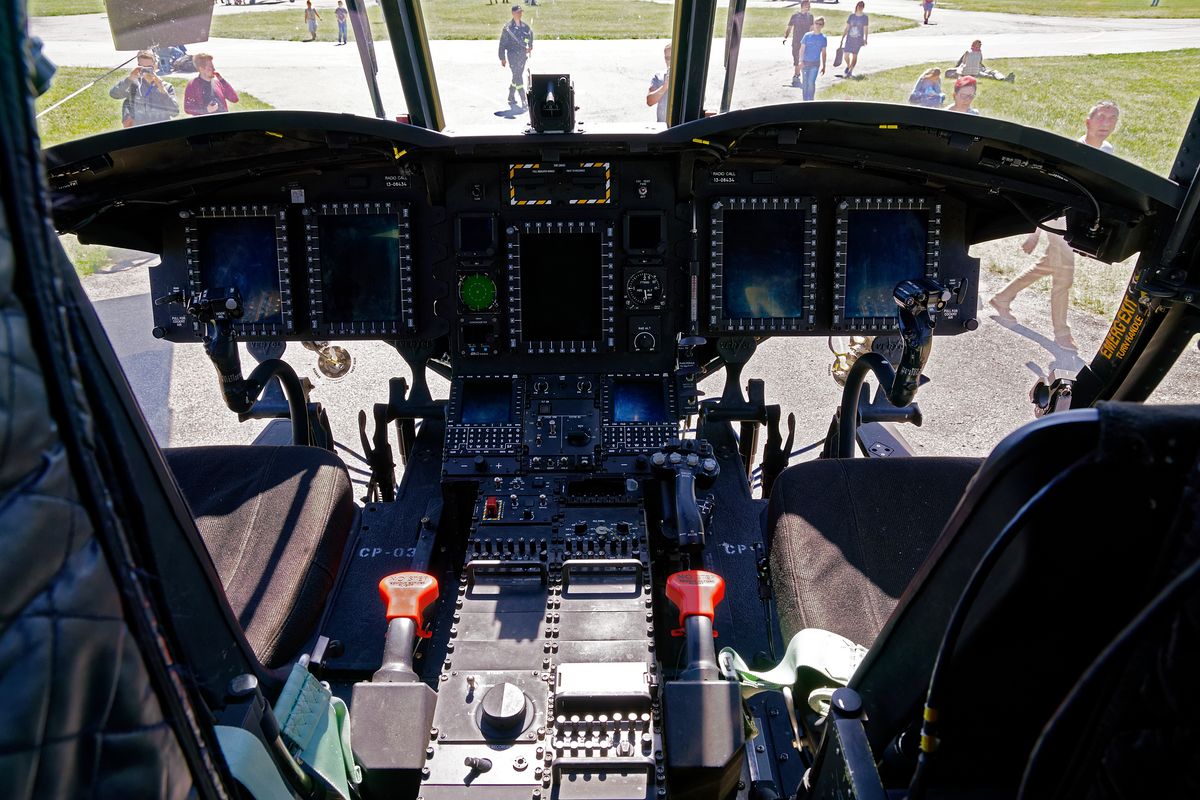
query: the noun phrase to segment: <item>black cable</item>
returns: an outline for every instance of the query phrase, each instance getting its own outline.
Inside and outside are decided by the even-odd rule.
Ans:
[[[940,743],[936,735],[940,703],[948,672],[948,666],[969,613],[987,578],[1010,542],[1022,529],[1026,517],[1049,495],[1092,459],[1089,455],[1073,463],[1035,493],[1018,511],[994,539],[981,558],[963,590],[951,614],[934,662],[922,718],[919,757],[908,789],[908,800],[920,800],[927,786],[930,763]]]
[[[1127,624],[1092,663],[1075,684],[1044,729],[1029,758],[1018,794],[1018,798],[1026,797],[1031,774],[1036,771],[1036,761],[1055,734],[1062,721],[1071,715],[1073,708],[1083,697],[1087,696],[1094,685],[1101,677],[1110,662],[1136,643],[1136,636],[1143,627],[1158,622],[1158,617],[1167,610],[1175,607],[1172,603],[1181,592],[1197,588],[1192,584],[1200,584],[1200,558],[1179,574],[1144,607],[1132,621]]]
[[[1053,170],[1044,170],[1044,174],[1066,182],[1070,184],[1086,196],[1093,206],[1095,213],[1095,218],[1091,229],[1092,233],[1099,229],[1102,215],[1100,206],[1094,195],[1083,184],[1067,175]]]

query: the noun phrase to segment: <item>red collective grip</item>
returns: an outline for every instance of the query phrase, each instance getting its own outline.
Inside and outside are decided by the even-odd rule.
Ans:
[[[683,627],[685,618],[691,616],[703,616],[713,619],[716,608],[725,596],[725,582],[719,575],[703,570],[691,570],[675,573],[668,577],[666,584],[667,597],[679,610],[679,625]]]
[[[419,632],[424,628],[423,613],[439,596],[437,580],[433,577],[420,572],[402,572],[387,576],[379,582],[379,592],[386,605],[386,618],[390,620],[400,618],[408,618],[414,621]]]

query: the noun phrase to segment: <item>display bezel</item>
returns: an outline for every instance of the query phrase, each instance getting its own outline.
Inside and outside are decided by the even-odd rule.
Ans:
[[[582,221],[534,222],[530,221],[514,224],[508,228],[507,260],[508,264],[507,306],[509,311],[511,347],[530,354],[575,354],[615,350],[615,274],[613,250],[613,225],[609,222],[594,220]],[[595,233],[600,235],[600,282],[601,338],[597,340],[528,340],[524,338],[521,281],[520,236],[529,234],[548,235]]]
[[[184,253],[189,286],[193,294],[215,287],[205,286],[202,276],[202,266],[200,256],[200,243],[199,220],[231,220],[251,218],[272,218],[275,227],[277,269],[280,300],[280,313],[281,323],[234,322],[233,327],[240,335],[256,337],[285,335],[295,331],[292,302],[286,211],[282,204],[258,204],[217,205],[197,207],[184,213]]]
[[[922,211],[928,213],[925,277],[937,278],[939,274],[942,218],[942,202],[929,197],[919,196],[896,196],[864,197],[840,197],[836,201],[834,278],[832,330],[844,331],[890,332],[898,329],[897,316],[847,317],[846,311],[848,280],[848,260],[849,214],[853,211]]]
[[[665,213],[658,211],[631,211],[626,213],[623,222],[623,240],[626,253],[635,256],[662,256],[666,251],[666,222]],[[659,226],[659,234],[658,243],[652,248],[640,248],[632,246],[632,227],[634,219],[656,219]]]
[[[464,213],[458,215],[455,220],[455,252],[458,257],[477,258],[489,258],[496,255],[499,245],[499,227],[496,215],[489,213]],[[485,220],[491,227],[491,243],[489,247],[482,250],[471,250],[463,248],[462,225],[464,220]]]
[[[327,203],[304,207],[303,212],[310,312],[313,331],[318,336],[355,336],[406,335],[415,331],[416,323],[414,310],[411,236],[408,205],[387,201]],[[398,231],[397,235],[400,303],[400,319],[361,320],[350,322],[331,322],[324,319],[324,269],[321,254],[319,224],[322,217],[349,217],[385,215],[395,216]]]
[[[524,416],[524,398],[523,381],[510,374],[473,374],[459,376],[452,382],[447,407],[447,418],[452,425],[465,428],[520,427]],[[464,395],[469,383],[484,381],[500,383],[507,382],[510,386],[510,412],[508,421],[501,423],[466,423],[462,421]]]
[[[816,256],[817,244],[818,205],[813,197],[792,196],[788,197],[721,197],[712,202],[710,220],[710,275],[709,330],[716,332],[759,333],[774,335],[811,331],[815,325]],[[803,239],[805,250],[802,256],[801,266],[803,281],[803,315],[799,317],[726,317],[724,305],[725,255],[724,250],[724,216],[726,211],[750,212],[789,211],[804,213]]]

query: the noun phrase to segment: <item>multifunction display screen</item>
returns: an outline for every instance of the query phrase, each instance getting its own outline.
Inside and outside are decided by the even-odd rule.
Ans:
[[[521,335],[523,340],[537,342],[597,341],[602,338],[604,321],[602,284],[603,240],[600,231],[576,231],[572,232],[523,232],[520,236]]]
[[[401,227],[398,216],[393,214],[322,215],[318,218],[317,229],[321,264],[322,316],[325,323],[346,323],[399,321],[402,317]]]
[[[845,299],[844,314],[847,319],[856,319],[895,316],[897,310],[893,295],[894,288],[901,281],[926,276],[927,265],[929,211],[916,209],[899,210],[851,210],[847,212],[845,255]]]
[[[617,379],[613,385],[613,421],[619,423],[663,423],[671,421],[663,382],[659,380],[631,379]]]
[[[460,424],[505,424],[512,421],[513,413],[513,388],[511,379],[466,379],[462,385],[460,420]]]
[[[725,215],[724,244],[724,301],[725,316],[731,318],[770,318],[801,317],[804,312],[804,276],[805,250],[804,211],[727,211]]]
[[[715,202],[712,217],[712,275],[710,294],[710,327],[716,331],[777,334],[810,330],[814,322],[816,204],[810,197],[731,197]]]
[[[834,278],[831,326],[834,330],[867,331],[895,331],[898,325],[897,308],[894,299],[894,288],[904,280],[939,277],[941,253],[942,204],[934,198],[919,196],[860,196],[837,198],[834,245]]]
[[[351,335],[381,336],[408,333],[415,329],[409,211],[407,206],[386,201],[327,203],[303,209],[310,308],[314,333],[324,337]]]
[[[203,289],[236,288],[241,295],[243,306],[242,324],[282,324],[279,241],[275,219],[269,216],[258,217],[196,218],[195,223],[200,283]]]

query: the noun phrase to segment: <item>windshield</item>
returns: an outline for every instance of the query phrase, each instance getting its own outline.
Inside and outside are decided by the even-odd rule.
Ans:
[[[1051,5],[1030,0],[872,0],[868,3],[765,0],[722,0],[714,9],[710,42],[691,35],[690,16],[708,7],[657,0],[527,0],[513,4],[492,0],[439,0],[416,5],[424,29],[446,130],[522,133],[529,124],[528,95],[534,75],[569,76],[574,88],[576,130],[665,126],[670,102],[671,43],[680,28],[676,68],[709,45],[701,113],[811,100],[911,103],[1017,122],[1075,138],[1088,135],[1086,119],[1097,102],[1111,100],[1120,118],[1091,141],[1162,175],[1167,173],[1200,86],[1200,0],[1066,0]],[[52,90],[38,101],[45,145],[125,126],[197,115],[271,108],[317,110],[373,116],[377,111],[359,52],[371,63],[383,117],[404,118],[408,111],[382,7],[368,0],[361,23],[346,0],[288,0],[159,3],[153,17],[137,2],[93,0],[31,0],[31,30],[60,69]]]
[[[531,127],[530,105],[562,91],[564,75],[574,88],[574,131],[647,131],[687,119],[686,94],[673,78],[707,51],[707,68],[695,97],[697,116],[768,105],[820,101],[914,104],[1031,126],[1082,142],[1167,176],[1200,91],[1200,36],[1200,0],[935,0],[871,0],[865,3],[741,0],[716,5],[702,37],[690,35],[707,6],[646,0],[529,0],[515,5],[484,0],[430,0],[407,16],[369,1],[360,17],[346,0],[163,3],[153,19],[136,3],[95,0],[32,0],[29,25],[59,69],[50,90],[37,100],[45,146],[124,127],[172,124],[189,117],[282,108],[408,120],[413,57],[436,79],[436,106],[446,133],[523,134]],[[922,395],[930,423],[911,434],[920,451],[982,454],[1031,414],[1025,396],[1032,382],[1076,374],[1102,344],[1138,257],[1108,265],[1072,252],[1059,236],[1031,227],[1029,234],[972,245],[969,256],[979,259],[979,333],[941,341],[926,373],[944,388]],[[890,346],[869,336],[776,339],[764,345],[748,376],[803,363],[837,379],[859,353]],[[789,408],[830,408],[841,390],[828,377],[822,382],[769,381],[771,400]],[[83,249],[68,243],[99,297],[130,260],[112,248]],[[1173,401],[1200,399],[1195,348],[1190,348],[1155,397]],[[425,52],[417,39],[393,49],[393,35],[421,23],[429,41]],[[163,442],[190,443],[188,426],[171,426]],[[950,390],[965,364],[975,365],[964,390]],[[819,439],[826,423],[817,414],[807,435]],[[344,427],[353,431],[358,405],[347,405]],[[709,177],[716,183],[734,175],[732,170]]]

